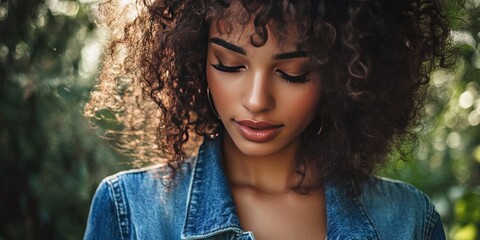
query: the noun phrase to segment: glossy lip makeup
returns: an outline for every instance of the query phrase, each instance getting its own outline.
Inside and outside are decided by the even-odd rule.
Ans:
[[[281,129],[282,129],[283,125],[277,125],[262,121],[243,120],[239,121],[233,120],[235,126],[241,136],[248,140],[253,142],[262,143],[270,141],[277,136]]]

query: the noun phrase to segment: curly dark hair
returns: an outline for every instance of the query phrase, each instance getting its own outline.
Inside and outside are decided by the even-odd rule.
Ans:
[[[298,155],[298,169],[307,166],[315,172],[319,184],[326,180],[338,182],[350,181],[358,191],[360,185],[378,166],[386,161],[388,154],[408,136],[413,134],[412,127],[419,115],[430,73],[435,66],[447,67],[451,55],[447,50],[449,31],[447,17],[443,14],[440,0],[412,0],[392,1],[388,0],[348,1],[319,0],[315,1],[273,0],[264,1],[242,0],[243,11],[228,11],[231,0],[158,0],[138,2],[119,13],[112,1],[101,4],[99,10],[112,33],[104,60],[100,80],[85,110],[87,117],[101,117],[101,112],[106,109],[114,113],[124,129],[110,132],[116,136],[120,147],[141,159],[147,159],[152,162],[164,161],[175,171],[193,152],[190,143],[198,145],[198,136],[211,137],[222,131],[222,126],[209,106],[206,91],[205,69],[208,32],[213,18],[230,24],[230,31],[236,23],[245,25],[253,21],[255,29],[250,42],[257,47],[263,45],[269,37],[266,30],[267,23],[278,40],[287,35],[287,23],[293,23],[299,33],[297,48],[316,53],[311,56],[320,70],[322,87],[320,116],[301,135],[302,143]],[[118,14],[130,16],[131,22],[119,19]],[[320,125],[323,130],[320,135],[312,134]]]

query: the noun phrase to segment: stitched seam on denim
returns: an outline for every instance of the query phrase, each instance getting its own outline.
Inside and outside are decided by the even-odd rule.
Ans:
[[[208,159],[211,159],[210,152],[205,152],[206,147],[202,146],[199,151],[193,162],[192,173],[186,204],[186,211],[183,229],[181,236],[182,239],[197,239],[201,239],[209,237],[225,232],[229,231],[233,231],[237,233],[244,233],[236,225],[226,226],[224,228],[218,229],[214,231],[204,233],[201,235],[190,236],[187,238],[186,234],[187,230],[191,228],[191,226],[187,224],[187,220],[194,209],[192,209],[192,198],[195,193],[193,191],[193,186],[195,182],[195,178],[199,170],[197,169],[200,156],[202,156],[205,154],[209,154]]]
[[[354,197],[355,202],[362,211],[361,212],[361,213],[368,221],[370,225],[370,226],[375,234],[376,239],[380,239],[378,235],[378,231],[373,223],[373,222],[368,214],[366,210],[361,203],[358,197]]]
[[[434,208],[432,204],[428,204],[428,201],[425,197],[424,200],[425,200],[427,205],[426,218],[427,222],[426,226],[424,239],[430,239],[432,238],[433,230],[435,226],[436,221],[435,217]]]
[[[232,231],[241,236],[242,233],[243,235],[243,232],[235,226],[233,227],[228,226],[230,227],[223,228],[209,233],[207,233],[200,235],[190,236],[187,238],[186,236],[182,236],[182,240],[183,239],[195,240],[208,238],[216,235],[230,231]]]
[[[189,185],[188,194],[185,208],[186,210],[186,212],[184,222],[183,230],[181,235],[182,239],[185,238],[185,233],[188,228],[189,228],[187,225],[187,221],[189,217],[190,213],[192,193],[193,189],[192,190],[195,177],[197,171],[198,155],[199,157],[202,153],[203,154],[204,149],[200,148],[197,157],[194,159],[193,164],[191,177]]]
[[[255,238],[252,232],[247,232],[239,233],[237,232],[234,239],[237,240],[255,240]]]
[[[192,172],[192,176],[190,184],[189,193],[187,200],[187,211],[185,215],[184,228],[182,235],[182,239],[183,238],[187,237],[185,235],[186,230],[191,228],[191,226],[187,224],[187,220],[189,217],[191,212],[195,211],[196,210],[192,208],[192,201],[193,195],[197,194],[193,192],[193,186],[195,182],[195,177],[197,173],[197,171],[203,171],[197,169],[198,163],[198,156],[202,155],[204,151],[204,149],[200,149],[199,153],[195,162],[194,165]],[[229,226],[225,226],[224,228],[218,229],[210,232],[202,233],[204,234],[189,237],[188,239],[200,239],[213,236],[221,233],[224,232],[232,230],[238,233],[242,233],[243,232],[239,229],[238,229],[236,225],[233,225]],[[209,156],[208,159],[212,159]],[[212,153],[207,153],[210,154]]]
[[[114,188],[112,185],[112,183],[114,179],[111,177],[106,179],[106,183],[108,187],[108,191],[110,196],[110,198],[114,205],[117,219],[117,223],[120,231],[120,235],[122,239],[122,240],[124,239],[123,234],[121,229],[119,212],[118,209],[117,202],[115,197]]]
[[[121,234],[122,240],[126,238],[128,236],[129,232],[128,228],[129,224],[128,215],[125,199],[120,188],[119,181],[118,183],[118,178],[113,178],[108,181],[109,182],[113,192],[113,197],[117,213],[118,219],[119,228],[121,232]]]
[[[422,227],[421,231],[422,239],[431,239],[436,222],[436,220],[434,216],[435,213],[433,204],[430,203],[427,196],[422,192],[409,183],[404,182],[396,180],[380,177],[376,177],[379,178],[386,181],[385,182],[403,186],[410,189],[423,199],[425,206],[425,207],[423,211],[424,215],[424,218],[422,222]]]
[[[424,215],[424,219],[421,221],[422,225],[421,233],[420,234],[422,235],[422,239],[430,239],[432,231],[432,221],[433,205],[428,203],[430,202],[429,201],[427,197],[424,193],[420,191],[412,185],[408,183],[392,180],[394,181],[388,181],[396,185],[400,185],[410,189],[420,197],[422,198],[424,205],[425,206],[423,211]]]
[[[160,164],[156,164],[151,166],[135,169],[125,170],[126,171],[121,171],[115,174],[108,177],[107,179],[108,181],[112,181],[117,178],[123,175],[140,174],[147,172],[151,170],[160,169],[164,168],[168,165],[161,163]]]

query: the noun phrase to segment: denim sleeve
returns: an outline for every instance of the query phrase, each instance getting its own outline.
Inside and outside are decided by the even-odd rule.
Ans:
[[[100,240],[118,239],[122,239],[119,223],[119,218],[117,213],[115,204],[113,198],[113,191],[111,187],[107,181],[103,181],[99,186],[93,198],[89,214],[86,230],[84,237],[85,240],[102,239]]]
[[[436,212],[434,212],[435,216],[435,224],[432,231],[432,235],[431,239],[434,240],[445,240],[446,238],[441,220],[439,214]]]

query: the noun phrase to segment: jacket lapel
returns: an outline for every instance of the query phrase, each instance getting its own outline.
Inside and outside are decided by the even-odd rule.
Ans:
[[[209,237],[227,231],[233,231],[239,234],[243,233],[242,232],[240,224],[227,180],[224,174],[221,161],[222,157],[220,145],[220,141],[205,140],[200,148],[196,163],[193,172],[193,176],[190,185],[189,196],[187,202],[187,211],[182,236],[183,239],[196,239]]]

